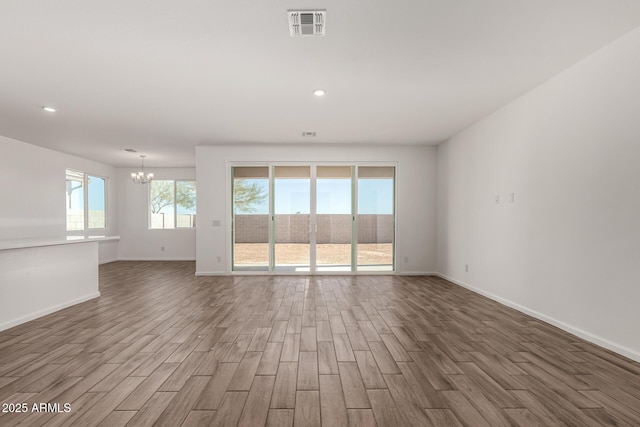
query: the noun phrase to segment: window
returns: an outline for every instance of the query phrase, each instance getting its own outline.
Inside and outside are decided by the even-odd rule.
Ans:
[[[375,166],[371,167],[362,166],[357,169],[357,187],[358,197],[357,202],[358,240],[357,265],[358,271],[393,271],[394,261],[394,237],[395,229],[394,208],[395,169],[393,167]]]
[[[233,217],[233,269],[240,271],[268,271],[269,267],[270,253],[269,236],[270,232],[269,197],[270,191],[269,166],[258,166],[256,167],[234,167],[232,171]]]
[[[92,229],[106,229],[106,178],[89,175],[83,172],[66,169],[66,227],[67,231],[74,231]]]
[[[312,163],[305,165],[292,165],[232,166],[232,246],[232,271],[343,272],[372,271],[378,272],[394,271],[395,207],[395,165],[323,164]]]
[[[196,221],[196,185],[195,181],[182,180],[153,180],[150,185],[150,229],[194,228]]]

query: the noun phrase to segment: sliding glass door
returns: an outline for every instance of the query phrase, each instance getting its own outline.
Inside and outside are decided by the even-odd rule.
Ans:
[[[393,271],[394,261],[393,241],[394,237],[394,183],[395,167],[359,166],[357,178],[358,194],[357,220],[358,224],[357,247],[357,271]]]
[[[316,213],[315,217],[316,229],[316,271],[352,271],[353,234],[352,230],[353,218],[353,202],[352,198],[353,178],[353,166],[317,166],[316,173]]]
[[[274,240],[274,271],[310,271],[311,225],[311,166],[274,166],[274,185],[273,197],[274,213],[273,222]]]
[[[262,167],[232,167],[232,190],[233,198],[232,202],[233,208],[232,228],[233,242],[232,249],[233,271],[269,271],[270,261],[270,216],[269,201],[270,187],[269,166]]]
[[[232,271],[314,272],[394,271],[394,206],[395,166],[313,165],[233,166],[232,171],[233,194],[232,229]]]

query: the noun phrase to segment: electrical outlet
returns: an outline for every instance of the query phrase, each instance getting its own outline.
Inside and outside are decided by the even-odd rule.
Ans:
[[[469,271],[469,267],[468,264],[465,264],[465,272],[468,272]]]
[[[165,247],[163,245],[161,248],[161,251],[165,251]]]
[[[220,263],[221,261],[221,256],[218,256],[217,258],[217,262]]]
[[[408,263],[409,261],[409,257],[404,257],[404,263]]]

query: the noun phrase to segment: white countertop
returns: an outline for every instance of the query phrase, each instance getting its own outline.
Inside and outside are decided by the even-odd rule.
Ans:
[[[82,243],[98,241],[115,241],[119,240],[120,236],[110,236],[99,235],[95,236],[68,236],[50,237],[32,238],[16,239],[0,240],[0,250],[27,248],[49,246]]]

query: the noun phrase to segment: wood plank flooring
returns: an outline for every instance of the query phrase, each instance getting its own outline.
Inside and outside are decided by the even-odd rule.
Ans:
[[[144,426],[148,425],[169,426],[389,426],[640,425],[640,365],[436,277],[352,276],[277,276],[195,277],[193,262],[114,262],[100,267],[100,297],[0,333],[0,405],[27,403],[27,413],[0,413],[1,426]],[[60,404],[33,412],[33,404]],[[64,403],[70,404],[70,412],[64,413]]]

